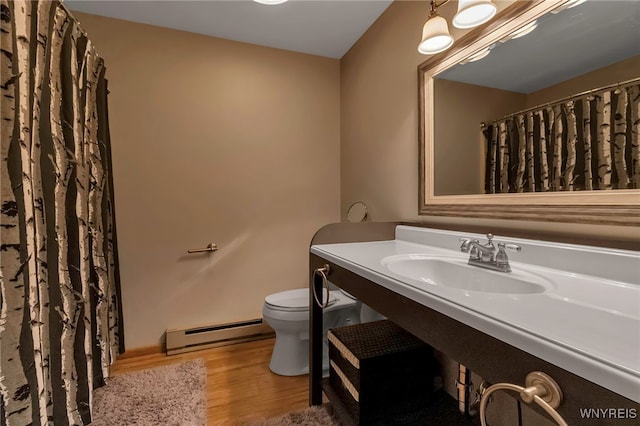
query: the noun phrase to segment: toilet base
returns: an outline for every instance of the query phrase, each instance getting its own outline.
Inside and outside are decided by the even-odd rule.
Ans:
[[[276,334],[276,339],[269,367],[271,371],[278,375],[289,376],[293,376],[307,374],[309,369],[308,365],[309,353],[308,345],[301,345],[299,340],[296,339],[296,336],[289,335],[289,336]]]
[[[301,342],[307,344],[301,344],[300,340],[294,336],[276,336],[276,340],[270,362],[269,367],[273,373],[284,376],[295,376],[309,374],[309,347],[308,340]],[[325,337],[323,344],[323,377],[328,377],[329,373],[328,341]]]

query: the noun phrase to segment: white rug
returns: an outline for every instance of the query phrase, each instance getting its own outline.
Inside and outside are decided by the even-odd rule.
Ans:
[[[171,365],[121,374],[110,379],[107,385],[94,391],[92,426],[127,426],[131,425],[148,426],[204,426],[206,422],[206,369],[202,358]]]
[[[256,421],[244,424],[244,426],[335,426],[340,425],[340,422],[331,415],[333,411],[329,403],[322,406],[315,406],[304,409],[291,412],[281,416],[261,421]]]

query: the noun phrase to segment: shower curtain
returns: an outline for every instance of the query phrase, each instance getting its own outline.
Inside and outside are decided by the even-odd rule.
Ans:
[[[639,117],[640,99],[640,85],[637,78],[632,82],[603,90],[594,91],[588,94],[510,115],[483,128],[487,148],[485,186],[486,193],[505,193],[625,189],[640,189],[640,121]]]
[[[108,377],[108,367],[123,345],[110,147],[107,107],[107,86],[104,63],[77,22],[59,1],[1,0],[1,173],[0,177],[1,199],[0,230],[1,234],[0,391],[1,398],[0,415],[3,425],[81,425],[91,422],[92,391]]]

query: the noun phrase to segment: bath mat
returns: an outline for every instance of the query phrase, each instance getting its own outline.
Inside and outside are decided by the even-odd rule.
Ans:
[[[203,359],[195,360],[144,370],[121,374],[110,379],[107,385],[95,390],[93,401],[93,419],[92,426],[155,426],[159,425],[174,426],[204,426],[206,422],[206,371]]]
[[[456,426],[480,426],[479,416],[468,417],[459,413],[457,403],[454,398],[442,391],[438,391],[424,407],[424,409],[396,417],[393,422],[384,421],[376,422],[377,426],[390,424],[407,425]],[[323,405],[290,412],[281,416],[257,422],[246,423],[242,426],[340,426],[344,424],[334,417],[331,402]]]
[[[262,421],[246,423],[244,426],[335,426],[341,425],[332,415],[332,410],[331,405],[326,404],[322,406],[315,406],[300,410],[290,412],[281,416]]]

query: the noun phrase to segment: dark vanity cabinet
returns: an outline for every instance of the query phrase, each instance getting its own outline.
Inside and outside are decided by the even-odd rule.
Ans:
[[[323,283],[320,277],[314,277],[314,270],[329,264],[329,281],[349,293],[444,355],[462,364],[491,384],[504,382],[518,384],[523,384],[528,372],[541,371],[553,377],[564,393],[564,400],[557,410],[568,424],[583,424],[584,409],[617,409],[640,414],[640,405],[633,401],[490,335],[478,330],[471,324],[463,323],[374,282],[318,255],[310,253],[309,260],[310,294],[310,362],[309,397],[310,405],[321,405],[323,400],[323,386],[329,399],[333,402],[336,394],[327,380],[323,381],[322,372],[323,329],[322,325],[323,311],[314,301],[313,290],[321,294]],[[393,240],[396,223],[381,224],[341,224],[331,225],[317,234],[312,245],[317,244]],[[442,402],[453,406],[451,411],[457,415],[457,403],[447,395]],[[611,420],[591,419],[588,424],[610,424]],[[633,424],[638,419],[629,418],[619,420],[624,424]],[[434,413],[442,408],[431,407]],[[461,423],[469,420],[459,416]],[[534,410],[543,413],[533,403]]]

